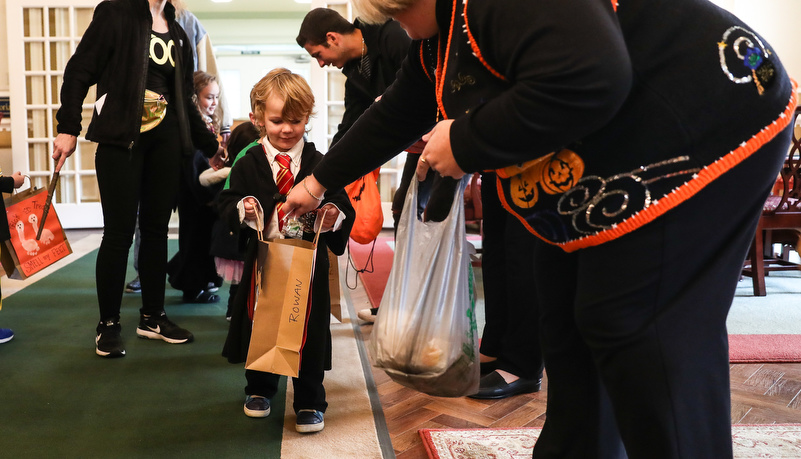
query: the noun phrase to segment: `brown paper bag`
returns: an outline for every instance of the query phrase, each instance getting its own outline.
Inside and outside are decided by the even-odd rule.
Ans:
[[[331,314],[340,322],[342,322],[341,307],[341,297],[338,258],[332,251],[328,250],[329,264],[329,287],[331,307]]]
[[[2,254],[0,258],[0,262],[8,277],[16,279],[25,279],[30,276],[72,253],[68,240],[59,220],[54,207],[50,208],[41,237],[36,239],[39,225],[47,195],[47,189],[30,189],[15,194],[4,200],[11,239],[2,243]]]
[[[311,304],[311,290],[319,231],[312,242],[296,239],[259,240],[257,271],[259,278],[256,283],[258,289],[253,317],[253,327],[245,367],[249,369],[294,377],[298,376],[306,334],[306,325]]]

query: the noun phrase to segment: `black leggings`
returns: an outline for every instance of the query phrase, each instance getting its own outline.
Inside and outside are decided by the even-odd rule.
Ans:
[[[95,163],[104,220],[103,237],[98,254],[96,266],[96,282],[101,321],[119,320],[129,252],[136,225],[138,211],[141,240],[138,268],[142,287],[142,314],[154,314],[163,311],[165,290],[167,254],[167,233],[171,213],[176,203],[180,176],[181,150],[176,118],[170,110],[160,125],[150,131],[142,133],[132,149],[101,143],[97,149]]]

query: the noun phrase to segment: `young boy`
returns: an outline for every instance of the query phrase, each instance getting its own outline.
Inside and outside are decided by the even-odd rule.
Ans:
[[[13,189],[18,188],[23,185],[24,177],[19,171],[10,176],[3,176],[0,170],[0,192],[9,193],[13,191]],[[11,237],[5,209],[5,204],[3,207],[0,217],[0,243],[7,241]],[[5,328],[0,328],[0,343],[4,343],[9,341],[15,336],[12,330]],[[0,307],[2,304],[2,296],[0,296]],[[0,201],[2,201],[2,196],[0,196]]]
[[[240,240],[247,245],[242,285],[250,285],[258,244],[256,230],[263,230],[265,239],[283,238],[279,221],[280,199],[294,183],[302,187],[302,182],[323,156],[313,146],[302,139],[315,102],[310,88],[302,77],[285,69],[275,69],[259,81],[251,91],[252,121],[262,136],[261,142],[250,148],[231,168],[229,188],[222,191],[218,199],[220,218],[228,223],[230,230],[240,233]],[[324,371],[331,368],[330,302],[327,274],[329,268],[327,256],[317,256],[312,287],[312,301],[299,376],[293,379],[295,395],[293,406],[296,416],[296,431],[304,433],[321,431],[324,427],[323,415],[327,407],[323,385]],[[315,197],[320,202],[317,211],[322,230],[317,250],[323,255],[329,247],[338,256],[344,252],[355,215],[347,194],[341,191]],[[252,327],[247,308],[248,288],[238,290],[232,306],[232,319],[223,354],[231,363],[240,363],[246,359]],[[270,399],[276,394],[280,375],[246,369],[247,384],[244,411],[250,417],[267,417],[270,412]],[[314,233],[304,233],[304,239],[313,240]]]

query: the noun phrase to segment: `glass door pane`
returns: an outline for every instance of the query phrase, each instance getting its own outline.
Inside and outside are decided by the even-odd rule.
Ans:
[[[23,69],[23,72],[10,72],[12,147],[14,169],[27,171],[34,187],[47,187],[53,173],[54,163],[51,157],[56,129],[55,115],[60,106],[60,88],[65,67],[91,20],[97,0],[45,0],[33,6],[27,0],[7,0],[7,22],[9,41],[9,67]],[[65,163],[60,172],[59,186],[53,202],[63,226],[67,228],[102,226],[94,163],[95,144],[79,138],[76,151]],[[95,91],[92,87],[83,108],[83,133],[91,120]]]

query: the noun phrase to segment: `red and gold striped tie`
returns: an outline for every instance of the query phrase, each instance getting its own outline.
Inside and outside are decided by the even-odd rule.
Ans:
[[[279,169],[276,176],[276,183],[278,188],[278,192],[282,195],[287,195],[291,189],[294,183],[294,177],[290,169],[291,157],[286,154],[278,154],[276,157],[276,161]],[[278,219],[279,231],[282,230],[284,213],[281,209],[283,203],[278,203]]]

